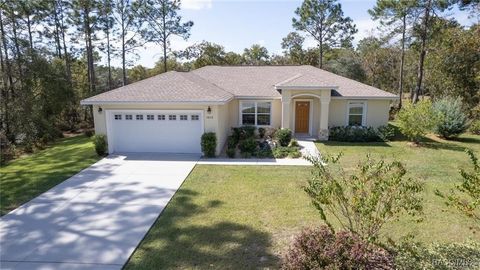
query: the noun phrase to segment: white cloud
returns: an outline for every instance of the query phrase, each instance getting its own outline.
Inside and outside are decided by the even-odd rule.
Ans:
[[[205,9],[210,9],[212,6],[212,0],[183,0],[182,2],[181,0],[181,5],[182,9],[200,10]]]
[[[378,29],[379,25],[380,26],[378,22],[368,18],[366,19],[356,20],[355,23],[357,27],[358,31],[355,35],[353,43],[354,45],[358,44],[359,41],[366,37],[371,36],[378,36],[380,33]]]

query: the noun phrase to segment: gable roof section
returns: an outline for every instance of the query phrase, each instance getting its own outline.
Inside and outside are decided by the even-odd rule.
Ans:
[[[188,72],[168,72],[137,82],[82,100],[82,104],[123,103],[224,103],[236,97],[249,98],[277,98],[282,97],[277,89],[300,89],[304,88],[315,89],[332,89],[332,97],[343,98],[376,98],[395,99],[397,96],[374,87],[310,66],[207,66]]]
[[[296,89],[307,88],[311,89],[316,88],[320,89],[329,88],[333,90],[332,96],[358,98],[362,97],[383,98],[398,98],[393,94],[365,84],[335,74],[309,65],[301,66],[208,66],[192,71],[194,73],[230,92],[236,96],[247,97],[279,97],[278,89]]]
[[[190,72],[181,72],[172,71],[154,76],[101,94],[82,100],[82,104],[128,103],[220,103],[227,102],[233,98],[232,94],[222,89],[198,76]]]

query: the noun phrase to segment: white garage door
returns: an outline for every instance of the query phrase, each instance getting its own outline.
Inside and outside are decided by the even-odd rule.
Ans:
[[[127,111],[110,111],[107,113],[108,121],[108,138],[110,146],[110,152],[153,152],[176,153],[201,153],[200,139],[203,132],[203,112],[195,110],[182,111],[164,110],[154,110],[150,111],[138,110],[131,110]]]

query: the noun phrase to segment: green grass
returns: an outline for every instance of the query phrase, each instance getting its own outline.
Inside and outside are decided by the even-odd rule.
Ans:
[[[302,188],[309,176],[311,168],[307,167],[263,166],[225,166],[197,165],[193,171],[156,222],[127,265],[125,269],[147,269],[194,268],[229,269],[278,268],[281,256],[293,237],[302,227],[322,224],[319,217]],[[480,242],[480,237],[468,229],[474,224],[456,212],[446,208],[442,201],[434,195],[434,189],[447,190],[459,181],[458,167],[468,167],[468,159],[463,151],[466,146],[480,153],[480,136],[464,135],[454,142],[448,142],[440,140],[427,140],[422,147],[409,147],[405,141],[382,143],[354,144],[329,142],[317,144],[322,152],[337,153],[341,151],[346,155],[341,159],[344,166],[351,169],[369,152],[374,156],[384,156],[389,159],[395,158],[405,163],[411,177],[416,177],[425,182],[426,189],[424,193],[425,220],[421,223],[416,223],[406,217],[383,229],[383,236],[396,239],[409,233],[414,233],[417,239],[426,243],[435,242],[460,242],[471,238]]]
[[[0,168],[0,214],[3,215],[65,180],[100,159],[96,154],[91,139],[84,136],[76,136],[59,140],[49,147],[31,155],[14,160]]]

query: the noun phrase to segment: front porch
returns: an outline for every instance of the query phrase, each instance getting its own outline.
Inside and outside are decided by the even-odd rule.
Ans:
[[[328,140],[329,113],[329,109],[331,97],[331,89],[310,89],[306,90],[301,88],[289,89],[282,88],[284,89],[280,89],[282,96],[282,116],[281,127],[291,129],[296,137],[314,137],[320,140]]]

